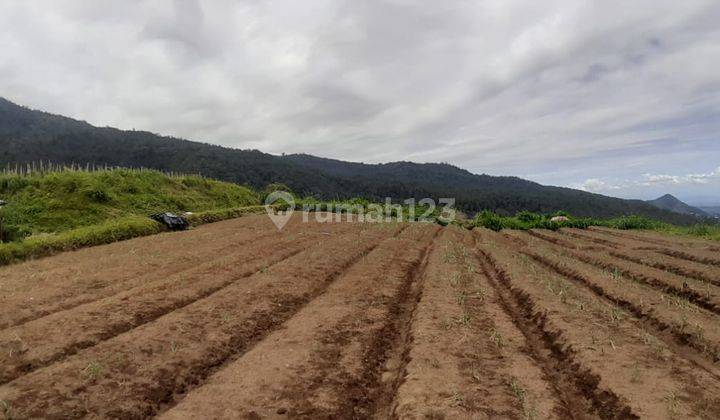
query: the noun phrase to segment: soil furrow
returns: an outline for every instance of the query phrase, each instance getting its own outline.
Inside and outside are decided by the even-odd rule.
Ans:
[[[601,418],[640,418],[611,391],[600,387],[600,378],[587,368],[582,366],[575,358],[575,353],[572,347],[565,342],[560,331],[548,329],[547,316],[537,306],[531,297],[523,291],[514,287],[508,274],[486,250],[477,249],[480,263],[498,294],[505,309],[512,317],[516,325],[525,335],[535,359],[543,368],[547,377],[552,381],[563,403],[563,413],[572,418],[587,418],[589,413]]]
[[[705,250],[715,252],[720,252],[720,247],[708,241],[690,239],[685,237],[676,237],[639,231],[632,233],[626,231],[597,227],[591,227],[587,230],[620,238],[629,239],[650,244],[668,246],[672,248],[682,247],[691,250]]]
[[[611,255],[644,265],[673,273],[678,275],[713,284],[720,285],[720,270],[713,266],[699,262],[673,256],[671,252],[666,252],[661,248],[644,246],[642,242],[610,236],[617,245],[612,249],[607,250]],[[603,232],[594,231],[590,232],[582,232],[575,237],[585,241],[593,241],[596,235],[602,235]],[[563,230],[565,234],[570,233],[570,230]]]
[[[279,326],[320,293],[349,267],[361,259],[384,239],[399,232],[398,225],[365,226],[354,233],[323,241],[319,246],[307,250],[263,272],[258,273],[215,294],[164,316],[154,321],[85,350],[58,363],[38,370],[0,387],[0,399],[13,406],[23,416],[93,415],[102,417],[131,418],[153,415],[161,406],[172,403],[178,395],[203,382],[205,378],[233,357],[239,355]]]
[[[161,316],[209,296],[237,281],[274,265],[301,252],[324,235],[320,235],[317,228],[308,230],[296,238],[289,235],[279,240],[275,238],[257,241],[246,247],[243,253],[203,265],[182,275],[168,276],[105,299],[62,312],[10,329],[0,331],[0,384],[8,382],[22,375],[55,362],[132,329],[153,321]],[[346,234],[348,225],[321,226],[324,234]],[[58,329],[56,325],[64,325],[63,329]],[[66,333],[75,330],[74,334]]]
[[[695,270],[684,268],[668,262],[658,261],[637,257],[630,255],[626,252],[609,252],[609,254],[617,258],[618,258],[666,271],[685,277],[712,284],[720,287],[720,279],[714,278],[702,272]]]
[[[647,310],[634,302],[611,293],[596,282],[581,274],[575,269],[532,251],[525,250],[521,252],[544,266],[569,279],[582,284],[598,296],[623,309],[642,321],[655,330],[658,336],[667,338],[669,332],[673,340],[678,344],[694,350],[695,354],[680,353],[691,361],[702,367],[719,379],[720,375],[717,368],[712,364],[720,360],[720,350],[713,344],[697,334],[687,332],[675,325],[667,322],[654,315],[652,310]],[[705,362],[705,358],[709,359],[712,363]]]
[[[73,259],[60,255],[60,260],[55,263],[58,268],[48,270],[38,269],[35,261],[7,267],[3,273],[9,279],[0,281],[0,289],[3,293],[0,302],[0,329],[16,326],[61,311],[69,309],[120,293],[129,288],[144,284],[160,276],[167,276],[193,269],[196,265],[237,253],[238,248],[266,238],[280,238],[287,234],[269,230],[257,230],[246,226],[248,219],[221,222],[224,230],[218,231],[219,226],[208,225],[186,232],[163,233],[156,250],[146,238],[139,238],[102,246],[109,257],[98,258],[83,258],[85,254],[91,255],[98,251],[93,248],[87,248],[73,253]],[[288,233],[297,231],[299,219],[288,225]],[[191,242],[192,237],[196,240],[208,238],[199,245]]]
[[[605,247],[616,249],[620,247],[620,244],[616,243],[616,242],[604,239],[594,236],[588,235],[584,232],[576,230],[562,229],[557,232],[567,237],[589,241],[602,246]]]
[[[652,250],[659,253],[677,258],[683,259],[707,265],[712,266],[720,267],[720,260],[712,258],[700,256],[681,251],[671,249],[659,248],[653,248]]]
[[[385,418],[391,414],[393,400],[407,364],[407,356],[411,339],[410,332],[411,321],[421,295],[423,286],[421,282],[422,276],[427,266],[428,256],[440,229],[435,229],[431,240],[422,250],[418,259],[405,274],[404,280],[395,292],[392,300],[383,317],[384,322],[369,340],[362,345],[362,364],[359,374],[343,385],[344,398],[333,414],[331,418],[342,418],[345,414],[353,413],[355,417],[372,417]]]
[[[619,236],[614,232],[599,230],[584,231],[563,229],[561,232],[565,234],[575,232],[577,238],[588,240],[598,239],[598,235],[610,240],[608,241],[616,244],[615,248],[617,252],[627,251],[636,253],[646,251],[652,251],[647,256],[648,259],[662,263],[672,263],[672,261],[665,261],[662,257],[670,257],[675,260],[675,266],[684,262],[689,263],[696,268],[689,268],[689,272],[702,272],[706,268],[711,268],[720,267],[720,260],[716,259],[717,251],[704,250],[694,246],[687,251],[681,249],[677,249],[677,243],[672,249],[665,246],[657,245],[648,246],[648,243],[641,240],[626,236]],[[720,278],[717,272],[714,272],[712,278],[716,279]],[[688,270],[687,266],[686,268],[680,267],[680,270]]]
[[[431,242],[438,228],[419,224],[404,231],[398,238],[384,242],[334,282],[325,292],[302,309],[280,329],[269,336],[241,357],[212,376],[206,383],[189,394],[176,406],[163,414],[164,418],[184,418],[206,416],[220,418],[256,417],[260,418],[275,417],[279,413],[292,418],[352,418],[359,407],[350,407],[348,411],[338,412],[346,409],[342,402],[355,392],[363,392],[349,388],[352,378],[361,376],[364,350],[372,335],[382,324],[408,274],[421,262],[423,251]]]
[[[602,269],[609,270],[613,276],[622,276],[633,281],[646,285],[669,295],[680,297],[686,299],[699,307],[714,313],[720,315],[720,305],[714,300],[709,298],[707,293],[703,294],[695,290],[684,281],[680,281],[678,286],[669,283],[656,277],[646,275],[639,271],[629,269],[618,263],[589,255],[582,252],[572,251],[579,248],[573,244],[570,244],[546,234],[534,231],[528,231],[527,233],[534,237],[566,249],[562,252],[587,264],[593,265]],[[632,258],[627,258],[615,252],[608,252],[607,255],[638,264],[644,265]]]
[[[492,288],[481,271],[473,255],[475,244],[474,237],[470,232],[453,229],[447,229],[434,246],[422,281],[423,291],[414,315],[402,379],[395,395],[393,406],[393,416],[399,418],[557,418],[560,403],[551,384],[545,380],[543,372],[527,354],[525,339],[502,309]]]
[[[0,269],[0,325],[14,325],[0,330],[0,418],[164,418],[452,419],[720,418],[720,283],[720,260],[713,242],[635,231],[561,229],[499,232],[422,223],[339,223],[302,220],[299,213],[279,232],[267,217],[251,217],[66,253]]]
[[[718,377],[691,359],[697,355],[685,346],[678,345],[669,333],[657,330],[591,290],[581,283],[561,275],[523,254],[523,250],[542,251],[543,245],[536,240],[507,240],[506,236],[479,229],[476,233],[486,240],[480,245],[484,251],[496,258],[499,267],[504,270],[513,287],[528,295],[535,305],[535,311],[542,314],[547,331],[557,334],[565,345],[572,350],[574,359],[598,379],[600,389],[610,391],[636,414],[642,417],[655,418],[687,416],[714,419],[720,412],[720,401],[717,397],[720,387]],[[708,360],[698,356],[698,362],[712,368]],[[567,258],[573,267],[585,265]],[[527,241],[529,248],[517,245]],[[609,277],[603,284],[611,284]],[[633,290],[642,286],[636,285]]]
[[[366,346],[363,352],[363,369],[360,378],[347,385],[357,393],[366,392],[368,396],[359,407],[355,404],[357,398],[347,398],[336,414],[340,414],[352,409],[353,413],[363,414],[363,410],[376,418],[385,418],[391,415],[395,398],[408,362],[408,355],[412,341],[410,326],[423,290],[422,276],[427,268],[428,258],[433,246],[432,240],[422,251],[420,255],[419,264],[415,264],[405,276],[405,280],[400,287],[388,311],[385,323]],[[440,230],[434,232],[432,239],[436,238]]]

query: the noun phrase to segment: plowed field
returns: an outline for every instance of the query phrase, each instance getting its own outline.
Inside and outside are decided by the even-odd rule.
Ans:
[[[720,249],[713,243],[647,233],[603,229],[517,232],[461,229],[422,223],[304,223],[297,214],[280,233],[266,216],[252,216],[208,225],[184,232],[163,234],[67,253],[0,269],[0,414],[8,418],[301,418],[314,419],[411,418],[451,419],[644,418],[720,418]]]

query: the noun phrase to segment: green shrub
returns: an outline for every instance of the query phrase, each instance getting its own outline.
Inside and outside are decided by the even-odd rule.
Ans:
[[[266,210],[264,206],[248,206],[248,207],[225,209],[205,211],[206,212],[195,213],[186,217],[188,221],[192,226],[216,222],[233,218],[240,217],[244,215],[262,213]]]
[[[475,225],[487,228],[495,231],[499,231],[507,226],[503,222],[503,218],[490,211],[486,210],[478,214],[475,219]]]
[[[588,218],[574,218],[566,212],[558,211],[551,215],[543,215],[525,211],[517,213],[514,217],[506,216],[502,216],[489,211],[483,211],[477,215],[473,221],[473,226],[480,226],[498,231],[502,229],[512,229],[517,230],[540,229],[557,230],[561,228],[574,228],[585,229],[591,226],[602,226],[611,227],[619,229],[657,229],[665,225],[661,223],[644,217],[634,216],[627,216],[606,220],[600,220]],[[553,216],[564,216],[570,220],[558,221],[550,221]]]
[[[688,233],[695,236],[699,236],[703,237],[710,236],[711,232],[711,228],[707,225],[703,224],[695,224],[688,229]]]
[[[158,233],[167,230],[163,225],[147,217],[139,216],[129,216],[120,219],[108,221],[97,225],[83,227],[55,234],[42,234],[29,237],[23,241],[0,244],[0,265],[4,265],[30,258],[35,258],[54,254],[59,252],[73,250],[85,247],[99,245]],[[252,206],[239,208],[215,210],[189,215],[187,220],[194,226],[239,217],[264,211],[264,206]]]
[[[278,191],[282,191],[290,193],[294,198],[296,197],[293,191],[287,185],[280,183],[271,183],[266,186],[263,190],[260,196],[260,201],[264,203],[267,196],[274,192]]]
[[[97,203],[107,203],[111,201],[110,193],[104,188],[97,186],[85,190],[84,193],[87,198],[91,201]],[[74,193],[74,190],[69,191]]]
[[[608,225],[614,228],[623,230],[638,229],[654,229],[659,227],[660,223],[654,220],[641,216],[630,215],[632,216],[626,216],[614,219],[611,219]]]
[[[515,217],[522,222],[531,223],[538,222],[542,220],[543,216],[538,214],[527,211],[522,211],[518,213],[517,213]]]

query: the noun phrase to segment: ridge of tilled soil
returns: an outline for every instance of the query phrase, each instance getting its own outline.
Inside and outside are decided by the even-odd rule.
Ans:
[[[144,284],[158,275],[174,275],[193,268],[198,265],[237,253],[238,248],[265,238],[282,238],[290,232],[296,233],[301,226],[297,217],[287,227],[284,233],[271,228],[265,218],[251,216],[207,225],[201,228],[180,232],[169,232],[60,254],[56,256],[0,268],[0,329],[11,327],[119,293],[129,288]]]
[[[580,243],[569,243],[552,232],[543,232],[530,230],[526,234],[558,246],[559,253],[608,271],[609,275],[613,277],[622,276],[639,283],[645,284],[671,296],[681,297],[706,310],[720,315],[720,288],[704,281],[682,276],[673,271],[663,270],[632,258],[625,258],[616,251],[611,251],[607,249],[597,249],[589,250]]]
[[[213,294],[234,283],[251,275],[260,270],[264,270],[303,251],[308,246],[326,238],[326,235],[341,235],[347,233],[350,225],[336,225],[306,230],[298,235],[287,235],[282,238],[257,239],[250,244],[240,243],[244,251],[228,257],[216,259],[180,273],[154,276],[144,284],[112,296],[38,319],[19,326],[0,331],[0,384],[62,359],[94,345],[137,327]]]
[[[14,407],[23,407],[23,416],[99,415],[105,417],[142,417],[152,415],[164,404],[172,402],[175,396],[200,383],[216,368],[260,340],[324,290],[338,276],[388,237],[402,231],[399,225],[355,226],[355,232],[327,239],[284,261],[182,308],[75,354],[58,363],[42,368],[0,387],[0,399]]]
[[[77,251],[0,269],[0,289],[4,305],[0,312],[0,411],[6,418],[304,418],[308,419],[575,418],[720,418],[720,321],[720,288],[712,282],[718,275],[713,243],[606,229],[512,232],[418,224],[303,223],[298,213],[281,232],[265,217],[252,217]]]
[[[609,302],[607,297],[572,274],[558,276],[555,268],[526,255],[530,252],[529,240],[508,233],[498,234],[482,231],[482,235],[491,237],[485,250],[499,261],[515,288],[529,295],[539,307],[538,311],[554,334],[563,338],[566,348],[570,348],[581,366],[585,365],[599,381],[598,385],[626,402],[635,414],[652,418],[677,417],[680,413],[703,418],[715,418],[720,411],[720,400],[716,394],[720,384],[714,367],[688,353],[688,348],[678,345],[667,345],[668,341],[673,344],[673,337],[667,338],[663,330],[650,328],[643,319],[636,318],[633,312]]]
[[[570,258],[562,256],[562,251],[553,254],[549,253],[544,244],[534,244],[521,252],[547,268],[586,287],[598,296],[611,304],[624,309],[638,319],[644,321],[647,327],[655,330],[657,337],[665,340],[666,344],[671,345],[675,344],[684,347],[683,356],[705,368],[720,379],[720,370],[714,365],[719,359],[720,352],[718,345],[720,334],[716,327],[717,316],[707,312],[700,308],[685,308],[680,300],[673,303],[665,300],[663,294],[658,295],[648,290],[648,285],[641,282],[626,281],[623,277],[612,277],[583,262],[579,253],[571,253]],[[682,311],[682,317],[675,317],[676,311]],[[707,358],[709,363],[702,359]]]

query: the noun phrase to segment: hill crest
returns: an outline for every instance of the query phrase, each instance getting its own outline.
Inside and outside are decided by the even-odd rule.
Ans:
[[[254,150],[235,149],[158,135],[144,131],[125,131],[108,127],[95,127],[85,122],[23,107],[4,99],[0,104],[0,167],[10,164],[46,161],[57,163],[89,163],[113,166],[151,168],[170,172],[195,173],[260,189],[271,183],[284,183],[297,193],[322,199],[339,199],[362,197],[372,200],[384,200],[386,196],[396,200],[429,198],[454,197],[458,209],[471,214],[485,209],[509,216],[523,210],[549,214],[562,209],[578,216],[603,218],[635,214],[675,223],[693,223],[695,217],[663,210],[640,200],[625,200],[562,187],[545,186],[516,177],[498,177],[484,174],[478,175],[452,165],[441,163],[392,162],[381,164],[367,164],[328,159],[302,154],[277,156]]]
[[[678,213],[703,217],[711,216],[704,211],[696,207],[691,206],[683,202],[671,194],[666,194],[654,200],[649,200],[648,203],[662,209]]]

